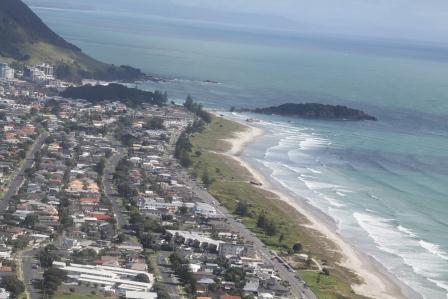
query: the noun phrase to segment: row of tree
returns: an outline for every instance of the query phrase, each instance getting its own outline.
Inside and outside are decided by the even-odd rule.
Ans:
[[[193,146],[189,140],[189,136],[187,132],[183,132],[178,139],[176,143],[174,155],[179,161],[182,166],[185,167],[189,167],[191,166],[193,162],[191,158],[191,153]]]
[[[184,103],[184,107],[195,114],[200,118],[207,123],[211,122],[212,119],[210,114],[206,111],[203,109],[202,105],[194,101],[192,97],[189,95],[188,95],[185,102]]]
[[[257,227],[263,229],[266,234],[270,236],[276,235],[278,231],[276,223],[271,219],[267,217],[265,211],[261,211],[257,219]]]
[[[179,278],[179,279],[184,286],[186,291],[190,294],[195,294],[196,292],[196,281],[190,268],[189,265],[188,261],[181,256],[176,252],[175,252],[170,255],[170,261],[173,269],[175,273]]]

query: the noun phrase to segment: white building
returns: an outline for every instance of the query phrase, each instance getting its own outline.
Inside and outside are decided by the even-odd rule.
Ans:
[[[3,288],[0,288],[0,299],[6,299],[10,298],[10,293]]]
[[[220,216],[219,215],[216,209],[211,205],[206,203],[198,202],[197,201],[195,209],[195,213],[200,216],[207,218],[217,218]]]
[[[148,292],[130,291],[126,291],[125,294],[125,298],[130,299],[157,299],[157,293],[152,292]]]
[[[200,247],[208,247],[213,246],[217,250],[219,250],[220,246],[226,242],[224,242],[219,240],[215,240],[211,238],[209,233],[205,233],[193,231],[168,230],[166,231],[177,239],[181,239],[183,243],[192,246],[196,245]]]
[[[52,65],[46,64],[44,63],[40,65],[36,65],[36,69],[37,69],[43,72],[44,75],[48,78],[54,79],[54,69]]]
[[[79,282],[85,282],[98,284],[101,287],[107,287],[115,289],[119,295],[124,296],[129,291],[149,293],[154,283],[154,275],[147,273],[148,272],[116,267],[94,265],[84,265],[71,263],[70,266],[63,262],[54,262],[52,265],[67,272],[67,276],[72,279]],[[136,275],[145,275],[149,281],[148,283],[144,282],[135,281]]]
[[[25,69],[24,76],[30,79],[35,82],[42,82],[51,81],[55,80],[54,75],[54,70],[53,66],[46,64],[40,64],[42,65],[37,65],[33,67],[29,66],[28,65]]]
[[[14,79],[14,69],[9,67],[8,64],[4,63],[0,63],[0,78],[3,79],[10,80]]]

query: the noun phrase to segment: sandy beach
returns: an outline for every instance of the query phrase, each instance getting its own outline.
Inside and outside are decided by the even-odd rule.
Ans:
[[[247,128],[243,131],[236,133],[234,138],[224,140],[231,144],[231,149],[224,154],[236,160],[251,173],[255,180],[263,184],[260,188],[277,195],[279,199],[287,203],[308,219],[310,223],[310,228],[319,232],[334,243],[335,247],[340,253],[342,258],[339,264],[357,274],[364,283],[352,285],[353,290],[358,294],[368,297],[384,299],[410,298],[405,295],[399,282],[386,272],[381,266],[376,264],[371,258],[357,250],[336,233],[335,228],[330,226],[327,221],[322,219],[308,207],[302,206],[288,194],[273,186],[265,176],[251,165],[242,159],[240,156],[245,146],[264,134],[264,130],[244,123],[240,123]]]

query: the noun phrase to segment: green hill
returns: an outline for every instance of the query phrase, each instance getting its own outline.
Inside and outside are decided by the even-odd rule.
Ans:
[[[145,76],[140,70],[126,66],[115,66],[103,63],[94,59],[83,53],[81,49],[63,39],[53,31],[25,4],[20,0],[0,0],[0,60],[18,65],[23,64],[49,63],[55,66],[56,76],[61,79],[69,79],[74,80],[82,78],[93,78],[107,80],[134,80]]]

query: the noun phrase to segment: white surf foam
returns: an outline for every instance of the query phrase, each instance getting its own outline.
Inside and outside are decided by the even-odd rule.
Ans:
[[[412,268],[413,274],[406,270],[402,270],[404,274],[398,277],[418,292],[423,294],[427,294],[427,298],[441,298],[441,291],[427,288],[421,284],[421,279],[432,279],[440,282],[443,276],[447,276],[448,266],[445,254],[437,245],[420,240],[416,234],[403,226],[397,227],[394,223],[394,219],[386,219],[375,215],[356,212],[352,214],[363,230],[365,230],[381,251],[386,252],[403,260],[405,264]],[[385,264],[386,269],[391,266]],[[447,295],[444,290],[443,296]]]
[[[332,206],[340,208],[344,207],[345,205],[337,201],[337,200],[327,196],[324,197]]]
[[[343,197],[347,196],[345,194],[345,193],[338,191],[335,192],[335,193],[340,196]]]
[[[438,287],[443,289],[447,291],[446,298],[448,298],[448,283],[443,281],[433,279],[429,278],[428,280],[432,282],[438,286]]]
[[[448,261],[448,254],[441,249],[439,245],[428,242],[423,240],[419,240],[419,244],[429,252],[443,259]]]
[[[308,168],[310,167],[306,168],[311,172],[316,174],[320,174],[323,172],[314,169],[312,168]]]
[[[308,189],[312,190],[325,189],[334,189],[339,187],[340,186],[324,182],[315,181],[309,180],[299,177],[300,180],[306,185]]]
[[[399,226],[398,224],[397,229],[400,231],[410,236],[411,237],[416,238],[417,236],[413,231],[404,227],[400,225]]]

